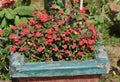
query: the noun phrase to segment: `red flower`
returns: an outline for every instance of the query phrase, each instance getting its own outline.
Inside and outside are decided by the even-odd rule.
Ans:
[[[53,29],[46,29],[46,31],[45,32],[49,34],[52,34],[53,33]]]
[[[36,47],[36,44],[35,43],[31,44],[35,47]]]
[[[34,28],[41,29],[42,27],[42,25],[37,24],[33,25],[36,27]]]
[[[73,49],[77,48],[76,47],[76,43],[73,43],[72,48]]]
[[[12,52],[17,51],[15,50],[19,47],[15,45],[11,47],[10,46],[10,50],[9,48],[10,52]]]
[[[63,57],[60,53],[58,56],[59,59],[62,59]]]
[[[36,23],[34,18],[30,18],[29,22],[33,25]]]
[[[52,38],[55,39],[56,39],[57,35],[55,34],[53,34]]]
[[[82,24],[82,22],[80,21],[78,21],[77,24]]]
[[[35,35],[34,32],[31,33],[27,36],[30,38],[34,36]]]
[[[14,38],[14,42],[18,42],[20,40],[18,38]]]
[[[26,32],[21,32],[21,35],[24,36],[26,35]]]
[[[37,16],[38,14],[38,12],[37,11],[33,11],[32,14],[33,15]]]
[[[94,26],[95,28],[94,24],[91,24],[89,28],[91,31],[94,30]]]
[[[21,36],[25,36],[29,31],[29,29],[25,28],[21,34],[23,35]]]
[[[16,35],[14,34],[10,34],[9,38],[11,39],[15,39],[16,37]]]
[[[49,39],[53,38],[52,37],[52,35],[45,34],[47,35],[45,36]]]
[[[57,33],[58,31],[58,26],[55,26],[54,28]]]
[[[86,12],[86,8],[84,6],[80,11],[81,14],[84,14]]]
[[[15,30],[18,28],[15,26],[13,26],[12,29]]]
[[[89,24],[89,22],[85,22],[82,24],[87,25]]]
[[[21,52],[22,52],[26,51],[26,47],[22,47],[18,50]]]
[[[70,17],[74,17],[74,14],[72,13],[69,14]]]
[[[70,41],[70,37],[66,37],[65,36],[64,41],[69,42]]]
[[[76,55],[77,56],[79,56],[77,57],[83,56],[83,52],[79,51]]]
[[[64,14],[64,10],[60,10],[60,13],[63,14]]]
[[[26,40],[19,40],[18,44],[23,44],[25,41]]]
[[[93,46],[89,46],[89,48],[92,52],[94,48],[93,47]]]
[[[37,56],[34,54],[30,55],[34,58]]]
[[[36,37],[41,37],[41,33],[40,32],[36,32]]]
[[[43,51],[44,49],[41,45],[37,50],[39,53]]]
[[[52,15],[48,17],[51,19],[53,19],[55,17]]]
[[[85,39],[81,40],[80,39],[79,44],[80,46],[84,44],[87,44],[87,40],[83,40]]]
[[[19,25],[19,27],[25,27],[25,24],[22,22],[20,22]]]
[[[51,8],[55,9],[56,7],[56,5],[54,4],[52,4]]]
[[[75,2],[79,2],[79,0],[72,0]]]
[[[72,56],[71,51],[67,50],[65,53],[70,57]]]
[[[59,35],[62,37],[64,37],[66,35],[63,33]]]
[[[73,43],[76,43],[76,40],[73,40]]]
[[[69,28],[69,32],[74,32],[74,29],[73,28]]]
[[[58,37],[58,38],[55,39],[58,41],[60,41],[62,39]]]
[[[14,52],[16,49],[12,47],[11,46],[9,50],[11,51],[9,52]]]
[[[58,20],[58,24],[61,25],[65,24],[64,23],[64,20]]]
[[[66,49],[67,49],[67,45],[63,45],[63,48]]]
[[[0,28],[0,36],[3,32]]]
[[[48,53],[45,53],[45,56],[48,57],[49,56]]]
[[[49,16],[48,15],[47,13],[41,13],[39,17],[42,22],[46,22],[47,21]]]
[[[101,38],[101,34],[96,35],[99,37],[97,38]]]
[[[58,51],[58,47],[54,47],[56,48],[53,48],[53,51],[57,52]]]
[[[53,39],[49,39],[45,41],[45,44],[48,45],[52,45],[52,43],[54,40]]]
[[[59,51],[63,53],[66,51],[63,49],[61,50]]]
[[[94,42],[94,40],[88,40],[88,45],[92,45]]]
[[[68,16],[65,16],[65,17],[66,22],[69,18]]]
[[[84,45],[83,44],[82,49],[85,49],[86,46]]]
[[[81,32],[82,31],[80,27],[77,29],[80,34]]]
[[[69,6],[68,4],[68,8],[72,9],[73,8],[71,3]]]

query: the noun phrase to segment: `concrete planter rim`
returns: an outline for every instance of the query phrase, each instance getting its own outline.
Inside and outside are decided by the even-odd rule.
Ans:
[[[40,62],[28,63],[24,63],[24,59],[23,55],[16,55],[20,57],[13,57],[11,54],[10,63],[10,67],[9,72],[10,70],[10,76],[13,78],[31,77],[48,77],[65,76],[72,76],[85,75],[102,74],[108,73],[110,69],[110,64],[108,56],[106,50],[104,46],[99,46],[98,49],[99,53],[97,54],[95,54],[95,59],[83,61],[62,61],[46,62]],[[13,53],[14,55],[16,54],[14,53]]]

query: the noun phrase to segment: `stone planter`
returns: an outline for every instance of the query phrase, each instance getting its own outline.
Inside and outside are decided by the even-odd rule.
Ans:
[[[24,56],[17,53],[13,53],[11,54],[10,63],[10,73],[13,82],[99,82],[99,78],[101,74],[104,74],[109,72],[110,66],[109,60],[107,54],[107,53],[104,46],[99,46],[98,49],[99,53],[97,54],[95,54],[95,58],[93,60],[81,61],[64,61],[60,62],[54,61],[56,62],[45,62],[29,63],[25,63],[24,60]]]

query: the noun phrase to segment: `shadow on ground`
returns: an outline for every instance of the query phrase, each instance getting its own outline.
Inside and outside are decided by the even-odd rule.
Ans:
[[[114,36],[118,38],[120,38],[120,22],[116,22],[118,23],[114,23],[114,25],[110,27],[110,28],[109,32],[110,36]]]

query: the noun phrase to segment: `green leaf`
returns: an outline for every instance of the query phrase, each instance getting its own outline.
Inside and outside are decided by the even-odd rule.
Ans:
[[[1,23],[1,26],[2,28],[7,26],[7,23],[6,18],[4,18]]]
[[[71,10],[70,9],[66,9],[65,12],[66,15],[70,14]]]
[[[119,21],[120,21],[120,12],[118,13],[117,14],[114,20]]]
[[[63,7],[64,5],[62,0],[57,0],[55,1],[58,6]]]
[[[94,13],[97,11],[98,7],[94,5],[94,6],[91,7],[90,10],[93,14]]]
[[[80,39],[80,37],[79,39],[77,34],[70,34],[71,38],[71,40],[75,40],[79,41]]]
[[[92,19],[91,20],[87,20],[87,22],[95,24],[99,24],[98,23],[96,20]]]
[[[20,17],[20,22],[22,22],[26,23],[27,18],[26,17],[22,17],[21,19]]]
[[[102,14],[98,15],[95,15],[95,20],[99,22],[100,23],[104,23],[104,19]]]
[[[105,12],[110,12],[110,9],[108,5],[105,5],[104,8]]]
[[[0,18],[3,18],[4,14],[5,14],[3,9],[1,12],[0,10]]]
[[[79,14],[75,16],[76,20],[82,20],[82,16],[83,15]]]
[[[101,3],[104,4],[106,3],[106,0],[101,0]]]
[[[30,6],[20,6],[22,7],[18,7],[13,10],[17,13],[17,14],[22,16],[26,15],[31,16],[33,11],[35,10],[34,7]]]
[[[14,19],[14,10],[13,10],[9,8],[5,10],[5,15],[7,19]]]
[[[15,25],[19,25],[20,21],[20,20],[19,16],[16,16],[15,19]]]

